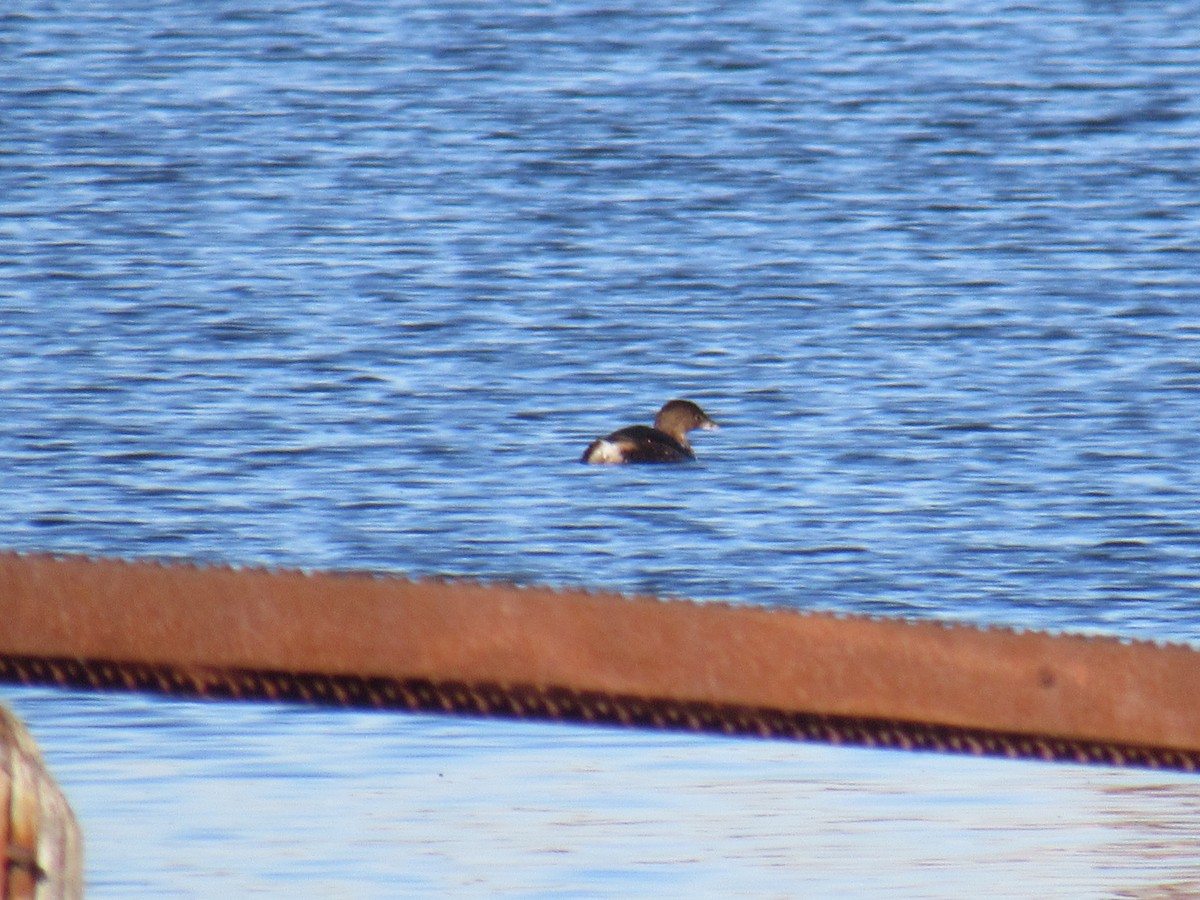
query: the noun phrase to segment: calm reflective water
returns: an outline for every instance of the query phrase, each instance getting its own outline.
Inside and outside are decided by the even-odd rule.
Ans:
[[[185,6],[69,0],[52,8],[17,0],[0,17],[0,547],[477,576],[725,600],[1200,641],[1200,436],[1200,174],[1200,43],[1189,28],[1198,4],[736,4],[211,3]],[[86,823],[93,895],[540,893],[835,891],[957,896],[1006,885],[1015,894],[1094,894],[1196,885],[1194,778],[612,732],[5,691],[38,736]],[[699,464],[666,470],[586,468],[574,462],[589,439],[651,414],[672,395],[696,398],[724,427],[696,438]]]

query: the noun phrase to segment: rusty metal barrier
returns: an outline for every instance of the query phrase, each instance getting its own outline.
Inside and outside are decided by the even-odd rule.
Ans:
[[[678,601],[363,574],[309,573],[0,553],[0,680],[98,690],[132,690],[217,699],[250,699],[596,723],[887,747],[1195,770],[1200,766],[1200,653],[1186,646]]]

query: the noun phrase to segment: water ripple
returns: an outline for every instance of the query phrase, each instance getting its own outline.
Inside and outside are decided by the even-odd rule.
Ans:
[[[13,548],[478,576],[725,600],[1200,641],[1195,572],[1200,568],[1200,389],[1195,148],[1200,138],[1200,67],[1188,28],[1196,3],[1089,6],[810,4],[443,4],[109,5],[77,0],[50,17],[15,9],[0,16],[0,343],[0,545]],[[698,464],[676,470],[590,470],[574,462],[592,437],[651,415],[670,396],[693,397],[725,427],[697,437]]]

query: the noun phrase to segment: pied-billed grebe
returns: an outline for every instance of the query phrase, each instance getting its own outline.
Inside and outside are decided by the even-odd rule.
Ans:
[[[593,442],[584,452],[580,462],[596,464],[608,464],[654,462],[684,462],[696,459],[686,436],[687,432],[695,429],[714,430],[719,427],[696,404],[688,400],[676,399],[665,404],[657,414],[653,428],[639,424],[623,428]]]

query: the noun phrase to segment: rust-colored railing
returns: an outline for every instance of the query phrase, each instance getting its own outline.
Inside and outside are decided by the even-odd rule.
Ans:
[[[1186,646],[841,616],[542,589],[357,574],[305,573],[0,553],[0,679],[103,690],[126,689],[215,698],[245,698],[600,723],[1037,758],[1196,769],[1200,764],[1200,654]]]

